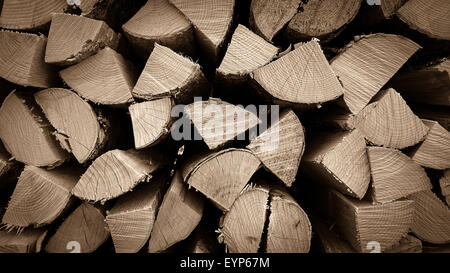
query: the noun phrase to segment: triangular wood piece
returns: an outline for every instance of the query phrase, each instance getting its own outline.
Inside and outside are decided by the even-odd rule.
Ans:
[[[247,148],[251,150],[261,161],[264,166],[265,167],[279,178],[289,187],[290,187],[295,180],[299,165],[305,148],[304,129],[300,121],[296,115],[292,110],[285,110],[280,116],[277,122],[271,125],[271,127],[251,141]]]
[[[379,93],[372,103],[365,107],[354,119],[354,126],[359,129],[368,141],[375,145],[400,149],[415,145],[425,138],[428,129],[423,123],[412,111],[400,95],[393,89],[387,89]]]
[[[166,0],[149,0],[122,28],[127,38],[137,50],[142,57],[148,58],[156,42],[170,48],[176,52],[181,52],[193,56],[195,51],[194,46],[194,32],[191,24],[180,11]]]
[[[107,47],[98,52],[96,55],[90,57],[78,64],[69,67],[59,72],[61,77],[67,85],[77,92],[80,96],[98,104],[113,105],[125,105],[133,101],[131,93],[137,79],[137,70],[132,64],[111,48]],[[104,67],[109,69],[99,69],[99,67]]]
[[[296,104],[310,105],[319,104],[334,100],[343,94],[342,87],[339,82],[327,61],[317,41],[315,40],[303,44],[297,48],[271,63],[253,72],[253,77],[260,88],[273,98],[276,103],[298,105]]]
[[[45,62],[61,65],[71,65],[79,62],[96,53],[101,49],[107,46],[117,50],[119,41],[119,37],[105,22],[75,15],[65,14],[54,14],[52,18],[52,22],[50,27],[45,56]]]
[[[367,152],[369,160],[372,178],[372,192],[371,196],[374,201],[382,203],[389,202],[405,197],[413,193],[431,189],[431,183],[424,169],[407,156],[399,151],[394,149],[379,147],[369,147]]]
[[[443,174],[439,181],[441,193],[444,197],[446,201],[448,207],[450,207],[450,169],[447,169]]]
[[[52,66],[44,62],[44,55],[47,42],[47,38],[43,35],[39,36],[34,34],[21,33],[1,30],[0,33],[0,77],[19,85],[46,88],[50,87],[56,83],[56,69]]]
[[[344,102],[346,106],[352,113],[356,114],[364,108],[372,98],[404,64],[417,50],[422,48],[412,41],[404,37],[397,35],[379,33],[360,37],[360,39],[347,45],[341,53],[331,61],[331,66],[338,77],[343,86],[344,92]]]
[[[37,229],[29,228],[25,228],[22,232],[18,233],[16,231],[12,231],[0,230],[0,253],[37,253],[41,252],[43,242],[47,234],[47,230],[41,228]]]

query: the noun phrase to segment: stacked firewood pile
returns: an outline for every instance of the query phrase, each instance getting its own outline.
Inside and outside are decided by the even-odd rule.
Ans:
[[[379,1],[347,0],[144,0],[136,1],[116,0],[5,0],[0,2],[0,140],[0,252],[174,252],[181,253],[417,252],[449,251],[450,235],[450,82],[449,78],[450,28],[450,2],[442,0],[383,0]]]

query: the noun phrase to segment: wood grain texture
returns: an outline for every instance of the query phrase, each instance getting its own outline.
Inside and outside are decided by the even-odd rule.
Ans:
[[[450,169],[448,169],[444,171],[442,176],[439,181],[440,186],[440,190],[442,195],[445,199],[447,206],[450,207]]]
[[[18,233],[13,231],[0,230],[0,253],[37,253],[41,252],[43,242],[47,234],[47,230],[43,228],[36,229],[30,228],[25,228],[22,232]]]

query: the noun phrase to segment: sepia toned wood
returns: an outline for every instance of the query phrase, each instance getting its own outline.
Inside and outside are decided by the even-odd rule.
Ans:
[[[137,80],[137,71],[133,64],[127,60],[114,50],[106,46],[96,54],[88,58],[77,64],[60,71],[59,73],[64,82],[80,95],[80,96],[97,104],[102,104],[116,106],[122,106],[134,101],[131,92]],[[105,69],[98,69],[102,67]]]
[[[44,35],[39,35],[14,32],[12,31],[0,30],[0,76],[8,81],[19,85],[46,88],[50,87],[56,83],[57,74],[54,67],[44,62],[44,57],[47,39]]]
[[[391,249],[384,251],[384,253],[422,253],[422,241],[417,238],[411,235],[408,234],[403,237],[402,237],[398,243],[394,245]]]
[[[204,223],[200,222],[200,223],[187,240],[188,240],[186,250],[185,248],[185,253],[221,253],[222,248],[219,244],[216,231],[212,229]]]
[[[182,174],[184,181],[202,193],[208,198],[220,209],[224,211],[228,211],[232,205],[252,176],[260,166],[260,162],[258,158],[252,154],[250,150],[230,148],[217,152],[213,152],[195,159],[188,160],[182,169]]]
[[[341,238],[340,234],[334,230],[334,226],[329,224],[325,221],[319,216],[313,213],[309,213],[308,216],[311,221],[312,225],[313,233],[313,241],[317,242],[315,246],[313,242],[313,247],[316,246],[321,253],[355,253],[356,251],[350,246],[348,242]]]
[[[192,25],[181,12],[166,0],[149,0],[131,19],[122,26],[125,35],[137,51],[143,57],[148,58],[153,49],[155,43],[165,46],[177,52],[181,52],[190,56],[193,56],[195,52],[194,43],[194,34]]]
[[[110,234],[105,221],[105,212],[103,208],[92,205],[88,203],[82,203],[65,219],[57,230],[55,234],[51,236],[45,247],[45,251],[48,253],[69,253],[73,250],[70,247],[70,242],[78,242],[80,246],[80,253],[90,253],[96,250],[109,238]]]
[[[410,154],[411,158],[420,165],[427,168],[442,170],[450,168],[450,133],[437,122],[436,121],[426,120],[423,119],[422,121],[429,129],[428,133],[425,138],[423,142],[413,149]]]
[[[353,0],[349,1],[343,0],[328,0],[324,1],[320,0],[312,0],[308,1],[300,2],[299,11],[292,18],[287,25],[286,30],[287,39],[291,42],[305,41],[315,37],[323,41],[330,40],[340,33],[356,16],[361,6],[361,0]]]
[[[251,128],[256,129],[256,127],[260,122],[260,121],[256,114],[243,108],[226,102],[219,99],[210,97],[207,101],[196,101],[186,106],[184,110],[187,116],[192,122],[202,138],[210,150],[213,150],[222,146],[244,133]]]
[[[153,227],[148,245],[148,252],[152,253],[161,252],[178,242],[187,238],[196,227],[202,218],[204,202],[204,197],[183,183],[183,178],[180,171],[176,171],[169,188],[166,193],[161,204],[155,221]]]
[[[294,112],[290,110],[285,110],[280,114],[279,118],[275,124],[273,124],[264,132],[251,141],[247,148],[253,152],[261,161],[264,167],[274,174],[284,182],[286,186],[290,187],[295,180],[296,176],[305,147],[305,142],[304,129],[300,121]]]
[[[133,190],[139,183],[151,181],[155,172],[166,166],[169,162],[168,157],[155,150],[151,151],[146,150],[138,151],[133,149],[127,150],[114,149],[103,154],[95,160],[81,177],[75,187],[73,188],[72,193],[80,199],[92,202],[105,201],[110,200]]]
[[[130,105],[129,110],[131,116],[135,146],[136,149],[140,149],[155,145],[166,137],[170,133],[170,129],[173,121],[171,115],[172,107],[174,103],[171,97],[162,98]]]
[[[405,100],[424,103],[434,105],[443,105],[450,106],[450,80],[449,76],[450,68],[450,60],[446,59],[442,59],[436,64],[418,69],[408,70],[393,78],[388,84],[397,90]]]
[[[33,99],[31,94],[14,91],[7,96],[0,109],[0,137],[7,151],[18,161],[27,164],[37,166],[57,166],[66,160],[69,156],[59,145],[52,134],[52,129],[49,123],[45,120],[44,115],[39,109],[39,107]]]
[[[422,48],[412,41],[404,37],[398,35],[377,33],[365,36],[358,36],[357,40],[346,45],[342,52],[331,61],[331,67],[339,79],[343,87],[343,100],[345,105],[352,113],[356,114],[362,110],[369,102],[372,98],[419,48]]]
[[[148,59],[144,69],[139,78],[132,92],[133,96],[144,99],[149,100],[172,96],[177,103],[187,103],[193,101],[193,97],[208,93],[209,91],[209,86],[208,82],[204,76],[202,71],[200,65],[193,62],[189,59],[178,54],[169,48],[155,43],[154,48]]]
[[[30,226],[38,227],[50,224],[62,214],[74,202],[71,198],[71,191],[81,174],[80,169],[72,167],[62,167],[52,170],[47,170],[31,166],[26,166],[20,176],[15,189],[8,204],[5,214],[4,214],[1,222],[9,228],[22,228]]]
[[[116,253],[137,253],[147,242],[153,227],[163,193],[164,185],[166,183],[167,175],[161,175],[147,183],[140,185],[136,190],[121,197],[114,206],[107,214],[106,221],[110,230]]]
[[[367,152],[369,160],[372,179],[371,190],[371,197],[375,202],[384,203],[393,201],[409,195],[413,193],[431,189],[431,183],[424,169],[421,167],[406,155],[395,149],[380,147],[368,147]]]
[[[20,174],[22,170],[23,165],[12,158],[12,157],[6,150],[0,140],[0,192],[7,189],[14,187],[14,186],[17,181],[17,179]],[[1,217],[1,212],[0,215]]]
[[[107,46],[113,49],[117,49],[119,41],[119,37],[105,22],[85,17],[68,14],[57,14],[52,15],[52,21],[49,32],[48,41],[45,53],[45,62],[60,65],[70,65],[75,64],[93,55],[103,48]]]
[[[47,119],[57,131],[53,133],[62,147],[73,154],[79,163],[83,163],[96,157],[102,150],[108,140],[107,131],[99,122],[101,119],[90,105],[76,94],[68,89],[56,88],[51,88],[40,91],[34,94],[35,100],[44,113]]]
[[[277,1],[275,5],[273,1],[267,0],[252,0],[250,8],[250,25],[255,32],[259,35],[265,38],[266,40],[271,41],[295,15],[298,9],[301,2],[300,0],[289,0]]]
[[[448,114],[448,108],[444,106],[440,106],[420,104],[413,104],[409,103],[410,106],[412,111],[419,117],[423,119],[433,120],[436,121],[443,127],[448,131],[450,131],[450,117]]]
[[[448,169],[444,171],[443,176],[439,179],[440,188],[442,196],[444,196],[447,206],[449,206],[450,208],[450,169]]]
[[[222,47],[224,46],[230,30],[234,12],[235,0],[168,0],[190,20],[194,27],[196,39],[200,50],[199,51],[207,57],[208,62],[214,64],[214,68],[218,62]]]
[[[450,40],[450,23],[448,19],[448,15],[450,11],[450,7],[446,0],[412,0],[406,2],[397,12],[397,16],[412,29],[426,35],[431,38],[442,40]]]
[[[360,199],[364,197],[369,185],[370,179],[370,171],[368,159],[366,151],[366,143],[360,131],[356,129],[350,132],[320,132],[311,135],[309,143],[306,149],[301,162],[302,166],[300,172],[318,182],[332,187],[347,195]]]
[[[371,143],[375,145],[400,149],[415,145],[424,139],[429,129],[423,123],[411,110],[403,99],[394,89],[390,88],[382,91],[374,98],[373,102],[364,108],[354,119],[354,126],[359,129],[366,139]]]
[[[315,39],[311,41],[303,44],[294,50],[269,64],[254,71],[252,76],[259,89],[265,94],[272,98],[274,102],[282,106],[287,105],[292,105],[296,106],[301,105],[316,105],[337,99],[342,93],[342,87],[331,68],[322,51],[319,44]]]
[[[435,244],[445,244],[450,242],[450,209],[430,190],[423,191],[413,194],[407,197],[414,201],[415,212],[414,216],[414,220],[411,227],[411,231],[419,238],[423,241]]]
[[[26,228],[19,233],[15,231],[0,230],[0,253],[37,253],[41,252],[43,242],[47,234],[47,230],[43,228],[34,229],[32,228]]]

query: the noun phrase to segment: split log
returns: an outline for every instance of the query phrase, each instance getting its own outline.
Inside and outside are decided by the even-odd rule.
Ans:
[[[155,145],[167,137],[173,122],[172,109],[174,103],[172,98],[168,97],[164,97],[164,98],[138,103],[130,105],[129,110],[131,116],[135,146],[136,149],[140,149]]]
[[[450,242],[450,209],[430,190],[419,192],[408,196],[408,198],[415,201],[415,209],[414,220],[411,227],[411,231],[420,239],[427,242],[437,244],[445,244]]]
[[[253,152],[261,161],[264,167],[274,174],[284,182],[286,186],[290,187],[295,180],[302,156],[305,148],[304,129],[300,121],[296,115],[292,110],[284,110],[281,114],[278,120],[275,124],[272,124],[270,128],[251,141],[247,148]]]
[[[396,35],[379,33],[370,35],[358,37],[358,40],[347,45],[342,52],[331,61],[331,67],[338,77],[343,87],[344,91],[343,101],[345,105],[352,113],[356,114],[364,108],[368,104],[371,99],[417,50],[422,48],[412,41],[404,37]]]
[[[369,142],[375,145],[401,149],[417,144],[424,139],[429,129],[424,124],[412,111],[400,95],[393,89],[382,90],[375,98],[373,102],[364,108],[354,119],[354,127],[358,128]]]
[[[319,105],[326,102],[334,100],[343,94],[342,87],[331,68],[322,51],[319,44],[315,39],[311,41],[303,44],[294,50],[269,64],[254,71],[252,75],[257,90],[268,96],[277,104],[284,106],[298,106]]]
[[[388,148],[378,147],[369,147],[367,152],[369,160],[372,179],[371,197],[373,201],[381,203],[390,202],[407,196],[413,193],[431,189],[431,183],[424,169],[421,167],[406,155],[397,150]]]
[[[114,206],[107,214],[106,221],[110,230],[116,253],[136,253],[146,244],[154,227],[155,220],[163,193],[164,186],[166,182],[167,177],[164,173],[148,183],[139,185],[136,190],[121,197]]]
[[[34,94],[34,97],[37,103],[43,111],[50,124],[57,130],[53,133],[63,148],[73,154],[80,164],[93,159],[107,147],[110,139],[111,130],[109,122],[105,117],[98,115],[90,105],[76,94],[68,89],[55,88],[46,89]]]
[[[260,166],[260,162],[258,158],[252,154],[249,150],[243,149],[236,149],[232,148],[216,152],[212,152],[206,155],[188,161],[182,169],[182,174],[184,181],[202,193],[208,198],[220,209],[224,211],[228,211],[233,203],[239,195],[252,176]]]
[[[139,55],[147,59],[153,49],[155,43],[168,47],[177,52],[181,52],[190,56],[194,56],[195,52],[194,43],[194,32],[191,24],[180,11],[166,0],[149,0],[127,23],[122,26],[125,35],[135,48]]]
[[[74,203],[70,193],[82,173],[79,169],[71,167],[62,167],[52,170],[47,170],[27,165],[20,176],[15,189],[8,204],[7,209],[2,219],[2,223],[8,228],[22,228],[30,226],[38,227],[46,225],[51,223],[65,212]]]
[[[43,242],[47,234],[47,230],[41,228],[37,229],[29,228],[25,228],[22,232],[18,233],[13,231],[0,230],[0,253],[37,253],[41,252]]]
[[[119,37],[105,22],[75,15],[65,14],[54,14],[52,18],[45,55],[45,62],[60,65],[71,65],[79,62],[93,55],[106,46],[117,49],[119,41]]]
[[[425,125],[429,128],[428,134],[426,135],[425,140],[412,150],[410,154],[411,158],[420,165],[424,167],[433,169],[442,170],[450,168],[450,133],[437,122],[428,120],[422,120]]]
[[[30,94],[13,91],[8,96],[3,103],[0,109],[0,137],[7,150],[16,160],[30,165],[39,166],[58,166],[70,156],[59,146],[55,138],[51,135],[52,131],[49,124],[45,119],[43,113],[41,113],[38,106],[34,101]]]
[[[420,240],[413,236],[408,234],[409,235],[403,236],[401,240],[390,249],[387,250],[383,252],[385,253],[422,253],[422,243]]]
[[[300,4],[301,4],[301,0],[286,0],[280,1],[275,5],[273,1],[267,0],[252,0],[250,10],[250,25],[255,32],[263,37],[267,40],[272,41],[273,39],[294,16],[297,12]]]
[[[110,200],[133,190],[139,183],[152,180],[155,172],[168,165],[169,161],[168,157],[155,150],[151,151],[137,151],[133,149],[127,150],[120,150],[116,149],[107,152],[96,159],[82,176],[72,191],[74,195],[83,200],[94,202]]]
[[[0,27],[9,29],[20,30],[28,30],[43,29],[51,20],[52,13],[62,13],[67,4],[63,1],[59,0],[8,0],[3,0],[0,15]]]
[[[421,118],[436,121],[448,131],[450,131],[450,117],[448,114],[448,108],[444,106],[435,106],[420,104],[409,104],[411,108],[411,109],[415,114]]]
[[[215,67],[219,60],[222,48],[225,44],[232,24],[235,0],[170,0],[171,3],[177,8],[191,21],[195,28],[195,33],[198,45],[203,53],[204,53],[207,61]]]
[[[215,98],[210,97],[208,101],[197,101],[186,106],[184,110],[187,116],[192,122],[209,149],[212,150],[223,146],[228,142],[252,128],[256,128],[260,121],[256,114],[245,109]]]
[[[194,96],[200,96],[209,92],[209,84],[203,74],[200,66],[189,59],[178,54],[169,48],[160,45],[156,43],[152,52],[146,63],[145,67],[132,91],[133,96],[147,100],[151,100],[171,96],[174,98],[176,103],[188,103],[192,101]]]
[[[369,185],[370,179],[370,170],[366,150],[366,143],[360,131],[356,129],[351,132],[335,132],[317,133],[311,136],[310,141],[307,139],[308,144],[302,159],[300,172],[320,183],[324,183],[338,190],[344,194],[360,199],[364,197]]]
[[[333,218],[335,218],[337,228],[346,240],[351,244],[353,248],[359,252],[369,252],[372,250],[369,243],[374,241],[379,243],[381,252],[394,246],[408,231],[413,221],[414,213],[414,202],[410,200],[401,200],[383,204],[378,204],[372,205],[370,202],[351,199],[346,197],[339,192],[333,191],[331,195],[332,198],[331,203],[333,207]]]
[[[450,40],[450,23],[448,19],[448,15],[450,12],[450,7],[447,1],[443,0],[410,0],[403,5],[397,12],[397,16],[410,27],[410,28],[428,36],[428,37],[440,40]]]
[[[324,1],[320,0],[311,0],[309,1],[302,1],[298,7],[299,12],[295,14],[287,25],[286,30],[286,37],[291,42],[305,41],[315,37],[324,42],[331,40],[339,34],[357,15],[361,5],[362,0],[353,0],[349,1],[343,0],[328,0]]]
[[[439,181],[441,193],[445,198],[448,207],[449,206],[450,208],[450,169],[446,169],[448,170],[444,171],[443,176],[441,177]]]
[[[450,60],[445,59],[436,64],[418,69],[410,70],[404,72],[393,78],[388,84],[400,92],[400,93],[405,100],[435,105],[443,105],[450,106],[450,79],[449,75],[450,71]]]
[[[204,203],[204,197],[192,189],[189,189],[187,185],[183,183],[183,178],[180,171],[176,171],[170,186],[165,195],[161,204],[153,227],[148,245],[148,252],[152,253],[161,252],[167,249],[174,244],[187,238],[196,227],[202,218]]]
[[[131,92],[137,80],[137,71],[133,64],[125,59],[124,57],[109,47],[105,47],[95,55],[88,58],[77,64],[63,70],[59,72],[62,79],[69,86],[81,96],[95,103],[116,106],[122,106],[134,101]],[[98,69],[101,67],[107,69]]]
[[[51,236],[44,250],[49,253],[71,253],[70,242],[77,242],[80,247],[79,249],[80,253],[89,253],[93,252],[109,238],[110,234],[107,226],[105,222],[105,212],[103,208],[97,207],[87,203],[82,203],[78,208],[73,211],[64,221],[53,236]]]
[[[47,42],[47,38],[42,35],[28,34],[2,30],[0,33],[0,77],[19,85],[46,88],[50,87],[56,83],[56,69],[51,65],[45,63],[44,58],[45,50]]]

